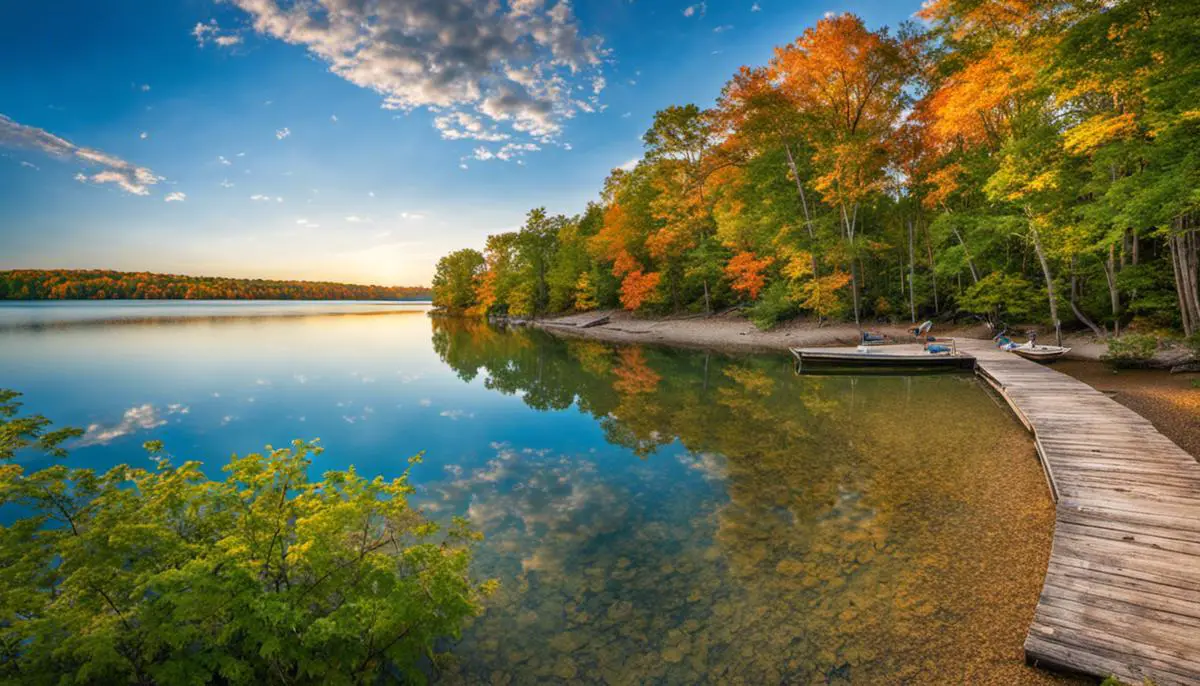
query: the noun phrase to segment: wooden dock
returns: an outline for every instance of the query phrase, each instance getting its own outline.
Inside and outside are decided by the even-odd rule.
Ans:
[[[1026,659],[1033,664],[1105,677],[1111,675],[1133,685],[1149,680],[1158,686],[1200,684],[1200,462],[1160,434],[1146,419],[1084,383],[1046,367],[992,347],[987,341],[959,341],[959,349],[976,357],[977,372],[1001,394],[1032,433],[1056,504],[1055,534],[1043,589],[1025,644]]]
[[[802,372],[847,373],[861,372],[866,370],[903,373],[946,371],[970,371],[976,368],[975,358],[967,354],[931,354],[923,350],[920,345],[909,344],[868,346],[864,351],[854,347],[789,348],[797,362],[797,370]]]

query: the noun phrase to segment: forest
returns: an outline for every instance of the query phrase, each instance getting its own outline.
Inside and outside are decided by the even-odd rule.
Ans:
[[[1200,329],[1200,8],[1191,0],[929,0],[911,25],[873,30],[853,14],[829,15],[777,50],[768,64],[739,68],[711,107],[673,105],[659,111],[644,136],[644,155],[633,168],[612,170],[595,201],[574,217],[533,209],[521,230],[489,236],[483,252],[465,247],[438,261],[433,304],[453,313],[522,316],[615,307],[650,314],[714,312],[736,306],[763,329],[794,315],[856,322],[962,317],[1085,329],[1104,337],[1130,330],[1195,334]]]
[[[89,299],[285,300],[421,300],[430,298],[430,290],[425,287],[400,287],[305,281],[221,278],[104,270],[14,270],[0,272],[0,300]]]

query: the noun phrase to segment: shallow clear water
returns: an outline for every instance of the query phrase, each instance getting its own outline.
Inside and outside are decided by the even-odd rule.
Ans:
[[[89,430],[69,459],[96,468],[142,459],[141,442],[161,438],[175,456],[205,460],[214,476],[228,454],[319,436],[327,448],[313,469],[354,466],[366,474],[398,475],[413,452],[427,451],[414,476],[420,502],[434,518],[464,513],[487,535],[477,554],[476,574],[501,580],[501,589],[451,648],[455,659],[434,676],[446,682],[817,683],[889,680],[1032,680],[1046,677],[1021,665],[1020,643],[1037,597],[1049,544],[1052,512],[1031,442],[1012,418],[968,376],[880,377],[797,377],[783,356],[736,357],[555,339],[536,330],[498,331],[480,323],[431,318],[414,306],[373,307],[374,314],[279,316],[243,303],[231,319],[220,304],[206,304],[200,317],[145,318],[114,323],[110,304],[93,304],[87,318],[108,323],[60,326],[43,310],[41,326],[0,327],[0,385],[24,392],[28,409]]]

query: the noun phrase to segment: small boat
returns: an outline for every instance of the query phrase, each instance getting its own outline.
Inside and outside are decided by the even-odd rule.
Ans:
[[[868,370],[887,373],[901,373],[970,370],[975,368],[975,357],[959,353],[949,345],[943,345],[949,350],[933,352],[911,345],[901,345],[866,348],[790,348],[797,361],[797,371],[803,373],[859,372]]]
[[[1050,362],[1058,359],[1070,351],[1069,347],[1046,345],[1038,345],[1036,341],[1036,333],[1032,331],[1028,334],[1028,339],[1026,343],[1020,344],[1016,343],[1006,336],[1007,331],[1003,330],[992,339],[1000,349],[1014,353],[1027,359],[1040,362]]]
[[[1030,343],[1014,346],[1007,350],[1027,359],[1039,362],[1050,362],[1058,359],[1070,351],[1070,347],[1043,345],[1038,345]]]

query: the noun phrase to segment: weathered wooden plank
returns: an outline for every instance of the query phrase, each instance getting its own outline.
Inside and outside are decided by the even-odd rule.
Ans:
[[[1055,536],[1043,590],[1025,645],[1029,662],[1139,683],[1144,677],[1160,684],[1200,684],[1200,463],[1158,432],[1149,421],[1086,384],[980,342],[961,341],[959,347],[977,358],[977,372],[1000,394],[1035,437],[1039,457],[1057,501]]]

